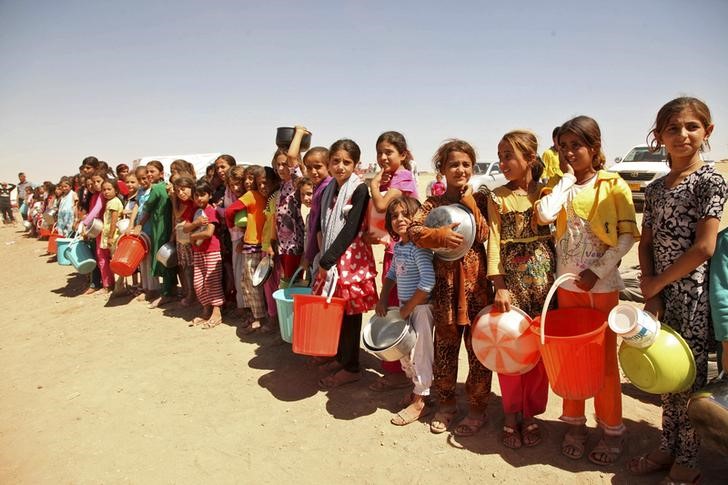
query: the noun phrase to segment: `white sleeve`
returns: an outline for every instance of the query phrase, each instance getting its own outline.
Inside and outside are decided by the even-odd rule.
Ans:
[[[619,235],[617,245],[608,249],[600,259],[589,268],[593,272],[601,279],[608,275],[613,271],[617,269],[622,258],[627,254],[634,244],[635,240],[631,233],[624,233]]]
[[[554,187],[551,193],[541,198],[537,206],[537,215],[540,223],[549,223],[554,221],[567,199],[567,191],[575,184],[576,180],[575,176],[567,172]]]

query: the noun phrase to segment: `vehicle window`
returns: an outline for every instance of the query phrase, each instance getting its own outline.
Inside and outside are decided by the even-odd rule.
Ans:
[[[662,162],[666,160],[666,156],[664,146],[658,152],[652,153],[648,148],[644,147],[638,147],[632,149],[623,160],[625,162]]]
[[[483,162],[479,162],[475,164],[474,170],[474,174],[483,174],[487,172],[487,170],[488,164]]]
[[[499,163],[495,161],[490,163],[491,166],[489,174],[492,175],[496,175],[501,173],[499,165]]]

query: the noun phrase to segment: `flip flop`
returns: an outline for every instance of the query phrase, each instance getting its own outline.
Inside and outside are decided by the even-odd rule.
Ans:
[[[412,423],[420,419],[429,415],[433,411],[429,406],[425,405],[419,412],[411,410],[409,406],[401,410],[390,420],[391,424],[398,426],[404,426]]]
[[[501,443],[505,446],[511,449],[518,449],[522,447],[523,443],[521,436],[516,428],[510,426],[504,425],[502,429],[501,438]]]
[[[334,373],[319,380],[319,386],[325,390],[331,390],[360,380],[361,376],[359,372],[353,373],[342,369]]]
[[[628,469],[631,474],[638,476],[645,475],[661,471],[669,470],[672,466],[672,462],[668,463],[661,463],[649,458],[649,453],[633,458],[628,465]]]
[[[542,442],[542,435],[540,426],[536,422],[532,422],[523,428],[521,434],[523,445],[527,447],[534,447]]]
[[[612,464],[617,461],[623,451],[623,439],[621,438],[613,444],[608,444],[603,436],[593,450],[588,454],[588,458],[592,463],[603,466],[607,466]]]
[[[437,411],[430,424],[430,431],[434,434],[440,434],[446,432],[449,428],[455,416],[455,412]]]
[[[467,416],[458,423],[454,429],[452,434],[457,437],[469,437],[475,435],[485,424],[487,422],[487,418],[484,416],[480,418],[475,418]]]

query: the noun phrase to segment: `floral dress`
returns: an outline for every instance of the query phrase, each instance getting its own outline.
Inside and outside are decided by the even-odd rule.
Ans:
[[[695,358],[697,373],[694,385],[682,393],[661,395],[663,411],[661,450],[674,456],[677,464],[695,467],[699,448],[699,440],[687,416],[687,403],[692,392],[706,384],[708,347],[712,329],[708,296],[709,262],[708,260],[689,274],[665,287],[661,294],[666,308],[662,321],[681,334],[690,347]],[[643,225],[653,231],[653,256],[655,273],[659,274],[668,268],[694,244],[698,222],[706,218],[721,218],[728,193],[726,182],[711,166],[704,165],[673,188],[667,188],[664,177],[649,185],[646,190]]]

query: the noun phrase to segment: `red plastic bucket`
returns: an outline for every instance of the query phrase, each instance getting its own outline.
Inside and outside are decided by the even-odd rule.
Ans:
[[[120,276],[131,276],[136,270],[148,252],[148,246],[142,237],[129,234],[120,236],[116,250],[113,255],[110,265],[112,272]]]
[[[547,311],[551,298],[560,284],[568,279],[575,279],[576,275],[566,274],[558,278],[554,283],[546,298],[541,316],[534,319],[534,325],[541,328],[541,341],[540,350],[542,358],[552,390],[564,399],[581,400],[595,396],[604,384],[605,360],[605,331],[607,324],[608,314],[595,309],[576,307]]]
[[[59,234],[54,232],[49,236],[47,246],[47,253],[53,255],[57,254],[57,245],[56,240],[61,237],[63,236]]]
[[[293,294],[293,336],[292,349],[294,353],[313,356],[336,356],[346,300],[342,298],[332,296],[336,283],[336,278],[329,296],[297,294]]]

